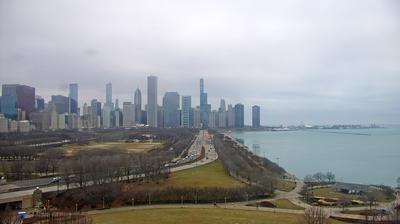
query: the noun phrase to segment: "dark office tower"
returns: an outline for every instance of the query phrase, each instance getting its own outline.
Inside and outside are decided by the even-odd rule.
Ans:
[[[113,105],[112,100],[112,83],[107,83],[106,86],[106,105],[110,106]]]
[[[69,84],[69,113],[73,113],[77,114],[78,112],[78,84],[76,83],[73,83]]]
[[[166,92],[163,99],[164,119],[164,127],[178,127],[180,126],[179,117],[179,111],[180,103],[179,94],[176,92]]]
[[[12,106],[12,99],[16,98],[16,109],[22,109],[20,110],[25,112],[26,118],[27,119],[29,119],[29,114],[35,110],[35,88],[29,86],[16,84],[3,84],[2,89],[2,96],[10,96],[12,97],[7,99],[10,100],[7,102],[8,106]],[[6,111],[12,111],[12,108],[6,108]],[[4,110],[3,107],[2,110]]]
[[[252,108],[252,126],[253,128],[257,128],[260,127],[260,106],[254,105]]]
[[[141,114],[142,108],[142,99],[141,92],[139,88],[137,88],[134,94],[134,98],[135,116],[135,122],[138,123],[143,123],[142,120],[142,112]]]
[[[191,102],[191,96],[182,96],[182,112],[181,120],[182,118],[181,125],[182,127],[187,128],[192,127],[193,125],[193,121],[191,121],[191,117],[193,112],[192,113]]]
[[[55,95],[51,96],[51,103],[56,106],[56,111],[58,114],[67,113],[68,113],[69,109],[69,97],[64,96],[60,95]]]
[[[151,127],[157,127],[158,125],[158,121],[157,116],[158,112],[157,93],[157,82],[158,78],[155,76],[148,76],[147,85],[147,124]]]
[[[35,101],[35,111],[39,112],[44,110],[45,104],[45,102],[43,98],[39,96],[36,96]]]
[[[200,79],[200,118],[202,127],[207,127],[208,121],[208,106],[207,97],[207,93],[204,92],[204,79]]]
[[[243,128],[244,126],[244,105],[242,104],[236,104],[234,108],[235,116],[235,128]]]

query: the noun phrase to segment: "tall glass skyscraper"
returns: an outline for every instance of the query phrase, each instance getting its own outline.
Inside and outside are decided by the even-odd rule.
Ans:
[[[70,84],[69,85],[69,113],[77,113],[78,111],[78,84],[76,83],[72,83]]]
[[[204,79],[200,79],[200,115],[201,123],[202,127],[207,127],[208,121],[208,106],[207,97],[207,93],[204,92]]]
[[[179,111],[180,103],[179,94],[176,92],[166,92],[163,99],[164,119],[164,127],[178,127],[180,126],[179,117],[180,116]]]
[[[151,127],[157,127],[158,120],[157,119],[158,106],[157,99],[157,86],[158,78],[155,76],[148,76],[147,85],[147,124]]]
[[[252,108],[252,126],[253,128],[257,128],[260,127],[260,106],[254,105]]]
[[[235,128],[243,128],[244,126],[244,105],[242,104],[236,104],[234,108],[235,116]]]
[[[2,84],[2,111],[5,111],[13,113],[15,110],[15,114],[9,114],[13,119],[16,114],[17,108],[18,108],[25,112],[26,116],[26,119],[29,119],[30,112],[34,112],[35,108],[35,88],[29,86],[16,84]],[[7,103],[3,103],[3,99],[5,102]]]
[[[142,123],[142,118],[141,113],[142,115],[142,99],[141,92],[139,88],[137,88],[134,94],[134,98],[135,116],[135,122],[138,123]]]
[[[191,105],[191,96],[182,96],[182,127],[187,128],[192,127],[191,116],[193,116]]]
[[[109,105],[113,105],[112,100],[112,83],[107,83],[106,86],[106,104]]]

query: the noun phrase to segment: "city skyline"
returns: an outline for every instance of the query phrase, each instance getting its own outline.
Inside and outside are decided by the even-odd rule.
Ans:
[[[198,102],[198,78],[203,77],[207,82],[208,101],[216,108],[222,95],[227,102],[242,102],[245,106],[246,114],[251,113],[251,105],[259,105],[264,108],[261,112],[262,124],[298,124],[302,122],[318,124],[347,123],[390,123],[400,123],[399,57],[400,45],[398,39],[400,32],[399,3],[391,0],[342,2],[330,1],[325,2],[315,1],[283,3],[256,1],[252,5],[245,1],[217,3],[206,0],[196,4],[183,2],[166,4],[160,1],[136,2],[125,2],[117,5],[104,2],[76,1],[78,7],[67,10],[59,10],[61,3],[45,0],[39,1],[47,6],[42,8],[40,3],[17,1],[0,1],[0,25],[2,33],[0,40],[0,80],[4,83],[19,83],[36,87],[37,93],[48,101],[53,94],[67,95],[69,83],[79,83],[79,97],[81,102],[89,102],[94,96],[104,103],[104,84],[111,81],[114,85],[113,98],[122,101],[132,101],[135,88],[141,87],[145,99],[146,74],[153,74],[159,77],[158,103],[162,101],[162,92],[178,91],[180,95],[192,95],[192,102]],[[246,117],[247,124],[252,122]]]

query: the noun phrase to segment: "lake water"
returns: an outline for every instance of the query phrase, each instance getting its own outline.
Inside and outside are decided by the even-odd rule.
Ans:
[[[304,178],[306,174],[312,174],[319,171],[323,172],[332,171],[336,176],[336,180],[340,181],[369,184],[383,184],[392,186],[396,186],[396,180],[400,175],[400,126],[388,126],[383,128],[367,129],[337,130],[303,130],[299,131],[261,132],[253,131],[245,132],[233,132],[231,136],[243,140],[245,145],[251,150],[256,150],[260,156],[264,156],[277,163],[291,173],[300,178]],[[366,135],[354,135],[358,133]]]

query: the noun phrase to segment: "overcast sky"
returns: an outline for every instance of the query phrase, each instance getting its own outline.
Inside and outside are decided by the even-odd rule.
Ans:
[[[35,86],[37,94],[49,99],[51,95],[62,94],[67,95],[68,83],[75,82],[79,84],[79,104],[94,98],[105,101],[105,83],[113,82],[114,97],[124,101],[132,100],[133,89],[140,88],[146,101],[146,75],[155,75],[159,77],[159,104],[165,91],[176,91],[181,95],[192,95],[192,105],[199,105],[199,78],[203,77],[212,107],[217,108],[221,98],[226,99],[227,104],[244,103],[246,107],[246,123],[250,122],[250,105],[260,104],[262,112],[262,123],[267,125],[308,123],[313,124],[352,123],[400,123],[400,0],[323,0],[306,1],[292,0],[261,1],[243,0],[162,1],[42,0],[0,0],[0,83],[17,83]]]

